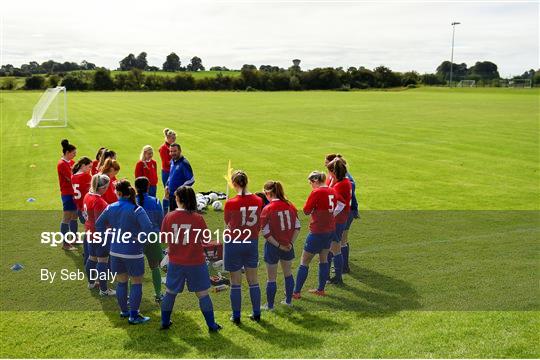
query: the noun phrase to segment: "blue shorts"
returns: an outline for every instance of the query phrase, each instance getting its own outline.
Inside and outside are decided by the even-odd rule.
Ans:
[[[354,212],[352,211],[350,211],[349,216],[346,223],[345,230],[349,230],[353,221],[354,221]]]
[[[273,265],[278,263],[280,259],[281,260],[289,261],[295,259],[294,248],[289,251],[285,251],[280,249],[266,241],[264,248],[264,261],[269,264]]]
[[[163,186],[165,187],[168,179],[169,177],[170,172],[163,170],[161,170],[161,174]]]
[[[110,260],[111,270],[113,273],[120,274],[126,273],[130,276],[140,276],[144,275],[144,257],[137,258],[131,259],[133,258],[124,258],[115,256],[111,256]]]
[[[335,230],[335,234],[334,241],[339,242],[341,241],[343,234],[344,230],[346,229],[347,223],[347,222],[340,224],[336,224]]]
[[[107,257],[109,256],[110,248],[110,242],[106,243],[104,247],[102,243],[91,242],[93,243],[87,242],[88,246],[89,256],[100,257]]]
[[[209,289],[211,286],[208,269],[206,264],[196,265],[180,265],[169,263],[167,268],[166,283],[167,289],[174,293],[179,293],[183,292],[184,286],[187,280],[187,287],[189,292],[200,292]]]
[[[304,251],[314,254],[319,254],[322,250],[326,250],[330,248],[331,241],[335,238],[335,232],[331,232],[327,233],[309,233],[306,239],[304,246]]]
[[[157,186],[155,185],[150,185],[148,189],[148,195],[155,197],[156,197],[157,190]]]
[[[73,198],[73,195],[61,195],[61,198],[63,206],[63,211],[76,211],[77,209],[76,205]]]
[[[241,270],[242,267],[249,268],[257,268],[258,264],[258,239],[250,239],[248,243],[233,243],[229,242],[224,244],[224,267],[226,271],[233,272]]]

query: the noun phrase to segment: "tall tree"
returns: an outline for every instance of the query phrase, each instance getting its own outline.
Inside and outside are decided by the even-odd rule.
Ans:
[[[467,76],[468,71],[466,63],[459,64],[453,63],[452,66],[452,81],[459,81],[463,79]],[[436,69],[437,76],[443,81],[448,81],[450,77],[450,71],[451,65],[450,61],[443,61]]]
[[[136,57],[135,61],[135,65],[134,67],[142,70],[146,70],[148,66],[147,55],[147,53],[146,52],[142,52]]]
[[[131,70],[132,68],[136,67],[136,59],[134,55],[135,54],[130,53],[130,54],[120,61],[120,70],[127,71],[127,70]]]
[[[172,72],[177,71],[180,69],[181,63],[179,58],[178,55],[173,52],[166,57],[166,61],[163,63],[163,67],[162,67],[164,71],[168,71]]]
[[[497,79],[500,77],[498,71],[497,65],[492,62],[488,61],[481,62],[476,62],[474,66],[469,69],[469,75],[479,78],[483,80],[488,80]]]

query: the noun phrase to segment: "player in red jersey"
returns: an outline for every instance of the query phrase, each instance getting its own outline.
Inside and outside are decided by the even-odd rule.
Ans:
[[[264,248],[264,257],[267,267],[268,278],[266,291],[267,295],[267,304],[262,307],[269,310],[273,309],[275,296],[277,289],[276,283],[278,262],[281,264],[285,280],[286,299],[281,303],[287,305],[291,305],[292,298],[294,287],[294,280],[291,269],[292,261],[295,257],[293,244],[299,233],[300,229],[300,222],[297,215],[297,211],[293,204],[286,199],[282,184],[278,181],[267,181],[263,187],[264,193],[269,202],[268,205],[263,208],[261,216],[261,226],[263,234],[266,240]]]
[[[92,160],[87,157],[81,157],[78,161],[72,168],[72,175],[71,180],[73,188],[74,193],[73,197],[76,205],[79,218],[84,225],[84,218],[81,219],[82,215],[83,205],[83,201],[85,196],[89,191],[92,179],[92,175],[90,173],[92,165]]]
[[[195,193],[190,186],[181,186],[175,192],[177,209],[168,213],[163,220],[161,231],[167,241],[169,261],[166,279],[166,293],[162,301],[161,313],[162,321],[162,329],[168,329],[172,323],[170,319],[176,296],[183,291],[186,281],[189,292],[195,292],[199,300],[199,305],[207,324],[209,331],[214,332],[220,330],[221,326],[215,322],[212,302],[208,293],[210,286],[209,274],[203,247],[203,232],[208,229],[204,219],[197,211],[197,203]]]
[[[171,161],[170,146],[176,142],[176,133],[172,130],[166,127],[163,131],[165,138],[165,142],[160,146],[159,151],[160,156],[161,160],[161,174],[163,186],[166,187],[167,182],[170,172]],[[162,201],[164,212],[167,212],[169,208],[169,201],[168,196],[165,196]]]
[[[105,148],[103,148],[99,157],[99,160],[96,167],[97,172],[100,173],[107,159],[117,160],[117,156],[116,151]]]
[[[148,195],[155,197],[156,195],[158,179],[157,170],[157,166],[156,161],[152,159],[153,155],[153,149],[149,144],[143,147],[140,157],[140,159],[137,163],[135,169],[135,178],[146,177],[149,181]]]
[[[95,174],[91,179],[91,187],[89,191],[83,198],[83,211],[85,230],[90,233],[90,239],[85,240],[85,250],[89,255],[85,263],[85,267],[88,281],[88,288],[93,289],[99,285],[100,293],[101,296],[111,296],[117,293],[113,290],[108,288],[106,280],[95,281],[91,274],[96,270],[99,278],[101,274],[107,274],[109,269],[109,252],[110,244],[103,244],[93,239],[91,234],[95,232],[95,223],[103,211],[107,208],[108,204],[102,197],[109,185],[110,181],[107,175],[100,174]]]
[[[105,149],[104,147],[100,147],[97,153],[96,154],[95,160],[92,161],[91,175],[94,175],[98,173],[99,171],[98,167],[100,160],[100,158],[102,154]]]
[[[330,283],[335,284],[342,284],[343,258],[341,251],[342,244],[341,243],[343,234],[348,222],[352,197],[352,185],[350,181],[346,176],[347,170],[345,163],[341,158],[337,157],[327,165],[327,169],[334,179],[332,187],[339,195],[345,205],[344,209],[337,216],[335,230],[336,236],[332,242],[328,259],[329,266],[331,266],[332,258],[334,262],[335,276],[329,280]]]
[[[311,219],[309,227],[310,232],[307,237],[302,255],[301,264],[298,269],[296,283],[293,298],[300,299],[300,293],[308,274],[309,265],[315,254],[319,254],[319,284],[317,289],[310,290],[310,292],[321,296],[325,295],[324,289],[329,275],[329,265],[327,261],[330,245],[335,236],[335,218],[343,209],[345,205],[337,192],[325,184],[326,177],[323,172],[313,171],[308,177],[309,182],[313,190],[310,194],[304,206],[303,210],[306,215],[310,215]]]
[[[105,201],[109,204],[113,203],[119,200],[115,188],[117,180],[116,176],[120,170],[120,164],[115,160],[110,158],[106,160],[101,168],[100,173],[108,176],[110,180],[108,188],[106,192],[102,196]]]
[[[224,218],[226,226],[231,235],[229,240],[224,238],[224,264],[225,270],[231,273],[231,287],[230,298],[233,313],[231,319],[235,324],[240,325],[242,268],[244,268],[249,286],[253,312],[249,318],[255,321],[260,321],[260,304],[261,294],[258,282],[257,272],[258,260],[258,236],[260,229],[260,217],[263,203],[261,198],[247,191],[248,178],[245,172],[238,170],[231,175],[232,184],[239,195],[226,201],[224,209]]]
[[[77,215],[77,208],[73,198],[74,192],[71,181],[72,169],[74,163],[73,159],[76,155],[76,147],[66,139],[61,141],[63,155],[57,164],[57,170],[63,208],[63,218],[61,222],[60,230],[64,237],[69,232],[77,233],[78,228]],[[64,241],[62,249],[70,251],[76,250],[76,247],[71,244]]]

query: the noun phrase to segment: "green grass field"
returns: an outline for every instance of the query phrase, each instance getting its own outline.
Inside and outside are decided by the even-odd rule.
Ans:
[[[25,125],[41,92],[2,92],[0,96],[1,116],[1,141],[0,304],[1,357],[272,357],[475,357],[536,358],[540,356],[539,265],[539,94],[539,90],[422,88],[404,91],[234,93],[218,92],[158,92],[68,93],[69,128],[29,130]],[[39,282],[39,268],[81,268],[81,256],[39,244],[39,231],[57,231],[61,208],[55,165],[61,154],[60,141],[65,137],[78,146],[78,156],[93,156],[100,145],[116,150],[122,168],[119,176],[132,179],[135,162],[143,145],[160,146],[164,126],[174,128],[196,175],[196,190],[224,190],[227,162],[248,172],[252,191],[259,190],[267,179],[283,180],[288,197],[300,207],[310,192],[306,177],[311,170],[323,168],[324,153],[338,152],[344,155],[356,180],[362,218],[350,231],[352,273],[345,276],[345,287],[329,287],[327,298],[313,298],[306,294],[292,310],[280,309],[265,316],[261,325],[247,321],[239,328],[229,324],[229,292],[212,294],[218,320],[225,328],[219,335],[208,334],[192,294],[180,294],[173,317],[174,327],[168,332],[159,332],[159,308],[153,303],[150,282],[146,278],[142,311],[153,318],[147,325],[133,327],[118,318],[114,299],[101,299],[86,289],[84,282],[60,282],[49,285]],[[211,228],[221,227],[221,214],[210,211],[206,216]],[[298,258],[306,233],[307,219],[302,217],[303,229],[295,248]],[[317,263],[312,263],[306,289],[316,283]],[[249,312],[249,299],[244,285],[244,318]],[[20,261],[26,269],[12,273],[10,266]],[[265,285],[265,269],[260,265],[260,283]],[[278,276],[278,301],[284,285]]]

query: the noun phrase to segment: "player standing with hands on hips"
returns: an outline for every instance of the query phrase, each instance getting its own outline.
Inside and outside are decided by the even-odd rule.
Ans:
[[[170,153],[171,157],[169,178],[168,178],[165,189],[165,195],[169,200],[169,211],[175,210],[177,206],[174,195],[176,189],[182,186],[192,186],[195,181],[193,171],[188,160],[183,156],[181,146],[176,143],[170,144]]]

